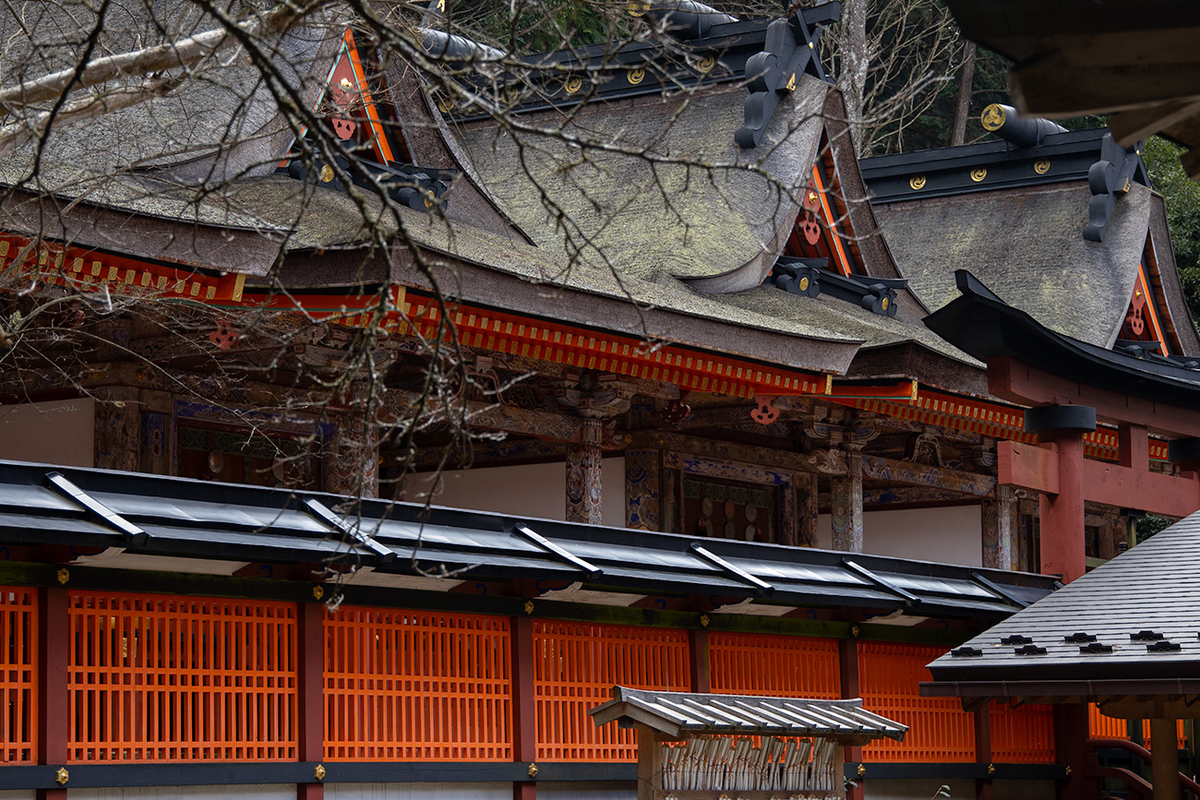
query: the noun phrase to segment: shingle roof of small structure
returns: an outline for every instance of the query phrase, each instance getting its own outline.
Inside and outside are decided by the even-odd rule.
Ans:
[[[630,718],[671,735],[684,733],[804,736],[862,739],[892,738],[901,742],[909,727],[862,708],[862,699],[829,700],[655,691],[613,686],[613,700],[588,710],[598,726],[636,713]]]
[[[1161,532],[970,640],[965,646],[934,661],[930,666],[935,681],[1022,681],[1055,679],[1084,680],[1196,677],[1200,674],[1200,574],[1200,512]]]

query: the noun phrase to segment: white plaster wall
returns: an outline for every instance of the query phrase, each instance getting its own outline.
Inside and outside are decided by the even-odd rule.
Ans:
[[[184,786],[144,787],[74,788],[69,790],[70,800],[296,800],[296,784],[279,784],[275,785]]]
[[[434,490],[433,502],[439,505],[523,516],[562,520],[565,515],[566,472],[564,462],[469,469],[442,472],[440,484]],[[602,517],[604,526],[625,527],[625,481],[623,456],[602,459]],[[423,501],[433,486],[431,474],[415,475],[403,500]]]
[[[4,459],[86,467],[94,466],[94,424],[95,404],[91,397],[29,404],[0,406],[0,459]]]
[[[982,566],[982,541],[981,508],[978,504],[937,508],[868,511],[864,513],[864,549],[866,553],[970,566]],[[818,546],[825,549],[833,549],[830,516],[824,513],[818,520]]]
[[[994,780],[993,785],[993,794],[994,800],[1055,800],[1055,783],[1051,780]]]
[[[508,782],[483,782],[479,783],[332,783],[324,785],[325,800],[512,800],[513,794],[512,784]]]
[[[865,800],[931,800],[941,785],[946,785],[950,792],[950,800],[974,800],[976,794],[974,780],[946,780],[934,778],[917,780],[870,780],[870,765],[868,765],[867,778],[863,783]]]
[[[540,800],[586,800],[636,800],[637,796],[636,783],[631,782],[624,784],[577,782],[539,782],[537,786],[537,795]]]

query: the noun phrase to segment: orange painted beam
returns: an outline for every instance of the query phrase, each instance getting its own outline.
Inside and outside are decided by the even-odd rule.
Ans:
[[[1200,509],[1200,481],[1195,477],[1176,477],[1143,469],[1084,459],[1081,467],[1084,499],[1121,507],[1138,509],[1173,517],[1184,517]],[[1057,450],[1046,447],[1037,447],[1010,441],[997,442],[998,462],[998,482],[1046,494],[1058,494],[1060,490],[1060,466]]]
[[[998,483],[1047,494],[1059,494],[1059,467],[1057,450],[1011,441],[998,441],[997,446],[997,455]]]

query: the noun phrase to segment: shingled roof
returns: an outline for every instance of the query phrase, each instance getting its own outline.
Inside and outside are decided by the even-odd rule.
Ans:
[[[954,271],[967,268],[1008,304],[1025,311],[1054,330],[1076,339],[1108,348],[1115,341],[1126,312],[1149,228],[1151,191],[1136,183],[1118,201],[1103,243],[1086,241],[1081,233],[1088,220],[1089,188],[1085,182],[1072,182],[877,205],[875,211],[894,255],[916,294],[934,311],[956,298]]]
[[[1082,683],[1108,681],[1156,681],[1173,693],[1200,694],[1200,605],[1194,600],[1200,593],[1200,516],[1197,512],[1005,620],[929,665],[935,684],[963,684],[964,693],[1017,696],[1031,692],[1039,695],[1092,693]],[[1104,693],[1104,684],[1097,683],[1094,691]],[[1063,682],[1057,692],[1051,682]],[[1145,694],[1161,693],[1147,688]]]

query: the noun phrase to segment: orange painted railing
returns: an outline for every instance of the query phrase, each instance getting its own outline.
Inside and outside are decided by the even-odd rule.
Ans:
[[[748,694],[833,699],[840,698],[839,654],[836,640],[779,635],[765,635],[713,632],[709,637],[709,659],[711,688],[714,693]]]
[[[944,648],[860,641],[858,669],[861,693],[866,708],[910,727],[903,743],[885,739],[864,747],[863,760],[871,762],[972,762],[975,758],[974,716],[963,711],[957,698],[921,698],[918,683],[933,680],[925,665],[946,652]]]
[[[296,706],[297,696],[296,607],[291,603],[94,592],[72,592],[69,597],[68,686],[70,695],[69,762],[259,761],[294,760],[297,756]]]
[[[325,758],[334,761],[506,761],[512,759],[512,696],[509,624],[507,617],[426,612],[344,606],[325,620],[324,692]]]
[[[1055,754],[1053,707],[1049,705],[1035,704],[1012,707],[1005,703],[992,702],[989,712],[992,761],[1002,763],[1054,763]]]
[[[1091,738],[1129,739],[1127,721],[1123,719],[1112,718],[1101,713],[1095,704],[1089,704],[1089,734]],[[1186,750],[1187,744],[1187,737],[1184,722],[1180,719],[1177,723],[1177,748]],[[1146,747],[1151,747],[1150,725],[1148,721],[1142,720],[1142,738]]]
[[[537,758],[550,761],[636,761],[637,751],[635,732],[612,725],[596,727],[586,710],[612,698],[611,688],[618,684],[628,687],[690,692],[689,649],[685,630],[538,620],[534,624],[534,681],[536,704]]]
[[[29,588],[0,586],[0,764],[35,764],[37,759],[38,708],[37,701],[38,661],[37,618],[38,590]]]

